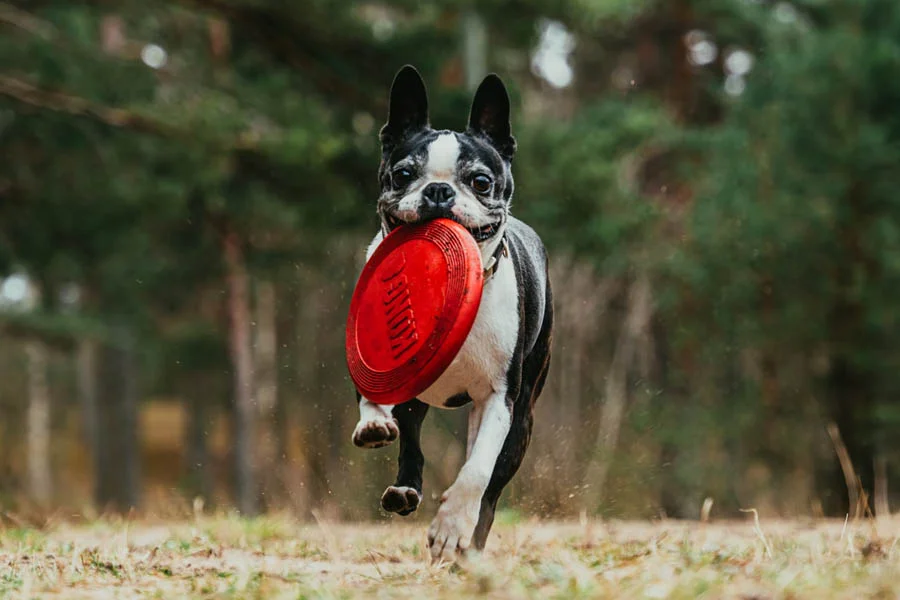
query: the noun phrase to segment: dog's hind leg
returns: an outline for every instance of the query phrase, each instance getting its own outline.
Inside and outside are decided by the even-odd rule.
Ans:
[[[381,499],[381,504],[384,510],[406,516],[415,511],[422,499],[422,474],[424,459],[420,444],[420,433],[422,423],[428,410],[428,405],[416,399],[396,406],[391,411],[399,426],[400,451],[398,458],[398,472],[396,482],[386,489]]]

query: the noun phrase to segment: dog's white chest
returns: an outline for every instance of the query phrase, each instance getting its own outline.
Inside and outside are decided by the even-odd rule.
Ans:
[[[519,327],[518,287],[512,262],[508,256],[503,256],[494,274],[484,285],[481,303],[472,328],[457,356],[437,381],[417,398],[423,402],[438,407],[447,407],[446,400],[465,393],[476,403],[483,401],[494,391],[505,387],[507,371],[515,349]],[[370,258],[384,237],[379,232],[367,249],[366,260]]]
[[[449,367],[434,384],[419,396],[420,401],[439,407],[445,407],[448,399],[466,393],[477,403],[483,401],[494,391],[504,387],[508,368],[515,349],[519,326],[518,296],[515,272],[509,258],[504,257],[492,278],[485,283],[481,303],[474,324],[459,353]]]

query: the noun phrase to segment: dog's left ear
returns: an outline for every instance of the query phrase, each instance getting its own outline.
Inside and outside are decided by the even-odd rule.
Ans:
[[[511,161],[516,149],[516,143],[514,138],[511,134],[510,117],[510,100],[505,86],[500,78],[495,74],[489,74],[481,83],[475,94],[470,112],[468,127],[469,133],[484,135],[505,160]]]

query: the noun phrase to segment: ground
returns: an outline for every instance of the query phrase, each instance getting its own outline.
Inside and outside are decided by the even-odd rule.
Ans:
[[[42,528],[5,528],[0,535],[0,598],[374,598],[580,598],[900,598],[900,520],[875,522],[774,522],[761,518],[757,526],[751,513],[746,523],[630,522],[553,523],[505,517],[495,528],[485,554],[464,566],[428,565],[423,525],[406,525],[398,518],[379,524],[298,523],[288,518],[270,517],[248,520],[231,517],[203,517],[180,523],[109,521],[78,525],[54,523]]]

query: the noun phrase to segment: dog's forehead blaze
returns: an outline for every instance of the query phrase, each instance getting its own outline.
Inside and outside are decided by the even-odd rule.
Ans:
[[[426,166],[427,174],[433,177],[449,177],[456,171],[459,163],[460,153],[461,148],[459,142],[455,133],[449,132],[443,132],[429,144]]]

